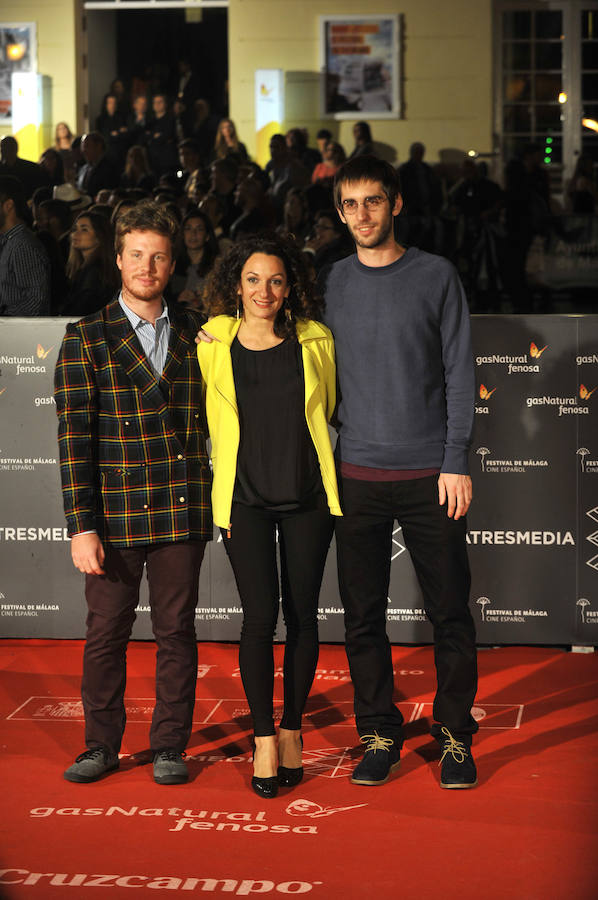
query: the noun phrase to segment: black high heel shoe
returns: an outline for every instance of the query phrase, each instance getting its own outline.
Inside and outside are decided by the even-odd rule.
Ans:
[[[277,772],[278,782],[281,787],[293,787],[297,785],[302,781],[304,773],[303,766],[292,768],[279,765]],[[303,738],[300,734],[300,740],[301,746],[303,749]]]
[[[262,777],[258,777],[254,775],[251,780],[251,787],[257,795],[264,799],[273,799],[278,795],[279,781],[278,776]],[[253,737],[252,742],[252,747],[253,753],[255,756],[255,740]]]

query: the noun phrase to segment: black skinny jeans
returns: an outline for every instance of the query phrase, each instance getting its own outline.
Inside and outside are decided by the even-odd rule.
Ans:
[[[273,714],[274,661],[273,640],[278,618],[280,597],[287,631],[284,658],[284,709],[280,727],[292,730],[300,730],[303,711],[313,681],[319,653],[317,622],[318,599],[325,562],[333,531],[333,521],[325,502],[320,502],[317,508],[304,508],[290,512],[277,512],[236,503],[232,507],[230,539],[222,529],[223,542],[233,569],[244,614],[240,641],[239,658],[241,676],[254,724],[254,735],[259,736],[275,735]],[[279,533],[281,569],[280,586],[276,554],[276,525]]]

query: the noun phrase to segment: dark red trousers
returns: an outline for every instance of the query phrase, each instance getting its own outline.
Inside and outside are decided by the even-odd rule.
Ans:
[[[183,752],[191,732],[197,674],[197,645],[195,631],[195,611],[198,595],[199,574],[206,543],[190,541],[150,545],[135,549],[106,547],[105,576],[86,575],[86,598],[88,606],[86,642],[84,653],[82,693],[86,730],[86,745],[91,748],[104,744],[115,754],[119,752],[126,721],[124,698],[126,679],[126,650],[134,620],[143,570],[146,565],[153,632],[157,646],[156,671],[156,702],[150,730],[150,746],[153,751],[170,748]]]

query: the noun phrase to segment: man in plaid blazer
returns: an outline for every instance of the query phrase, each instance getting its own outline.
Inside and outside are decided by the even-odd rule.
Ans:
[[[162,206],[145,200],[119,218],[116,237],[117,264],[122,274],[122,292],[116,300],[100,311],[67,326],[54,377],[63,496],[74,564],[85,576],[88,611],[82,685],[87,749],[64,774],[68,781],[91,782],[116,769],[125,723],[126,648],[134,620],[144,566],[147,572],[153,630],[157,645],[156,702],[150,732],[154,778],[158,784],[178,784],[189,778],[182,755],[191,731],[197,668],[197,649],[194,623],[200,568],[206,541],[211,540],[210,473],[205,444],[203,397],[194,339],[200,319],[196,313],[167,309],[162,296],[173,269],[178,223]]]

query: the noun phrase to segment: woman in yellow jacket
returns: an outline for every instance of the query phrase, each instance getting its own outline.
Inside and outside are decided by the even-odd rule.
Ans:
[[[206,328],[215,340],[198,344],[198,357],[206,389],[206,408],[212,447],[213,479],[212,504],[215,524],[221,528],[225,548],[232,566],[244,611],[239,654],[241,676],[254,723],[254,774],[251,787],[262,797],[276,797],[279,785],[297,785],[303,776],[301,752],[301,719],[318,660],[317,607],[323,571],[332,533],[332,516],[341,514],[333,457],[327,424],[334,410],[336,382],[333,339],[329,330],[318,321],[321,304],[300,253],[285,238],[258,235],[234,245],[211,273],[204,297],[207,313],[212,317]],[[284,708],[277,741],[273,718],[273,641],[281,598],[287,634],[284,659]],[[276,531],[280,542],[280,586],[276,558]]]

